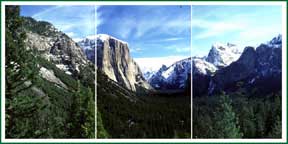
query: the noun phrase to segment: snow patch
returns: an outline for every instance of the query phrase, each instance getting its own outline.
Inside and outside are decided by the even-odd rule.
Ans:
[[[159,69],[164,65],[170,66],[171,65],[177,61],[181,60],[186,58],[186,56],[169,56],[165,57],[156,57],[138,58],[134,58],[134,59],[139,66],[146,80],[149,80],[155,74],[156,74]]]
[[[216,67],[212,64],[202,59],[197,58],[193,59],[193,61],[195,70],[193,70],[193,72],[202,74],[207,75],[209,73],[214,73],[217,69],[217,67]]]
[[[65,72],[69,70],[69,67],[67,65],[61,64],[56,64],[56,67],[60,69],[61,70],[65,71]]]
[[[87,39],[94,40],[94,41],[99,39],[99,40],[103,41],[101,42],[108,41],[109,39],[113,39],[125,44],[129,44],[126,42],[111,36],[107,34],[97,34],[95,35],[91,35],[86,37]]]

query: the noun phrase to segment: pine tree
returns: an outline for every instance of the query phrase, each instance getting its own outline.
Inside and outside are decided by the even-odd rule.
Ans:
[[[265,108],[265,106],[263,102],[259,102],[261,103],[258,103],[256,109],[257,107],[255,114],[255,119],[256,129],[256,133],[255,137],[259,138],[263,138],[265,135],[266,116],[266,112],[267,112]]]
[[[22,20],[19,15],[20,6],[6,6],[5,9],[6,16],[5,19],[6,24],[5,27],[6,31],[5,32],[6,41],[5,45],[6,53],[5,69],[6,75],[5,79],[6,105],[6,137],[15,137],[16,126],[16,120],[23,117],[28,115],[30,116],[38,110],[37,103],[40,98],[33,98],[26,102],[20,107],[29,106],[25,110],[21,109],[16,109],[15,106],[19,105],[19,98],[26,100],[25,98],[17,96],[22,92],[27,89],[31,88],[37,79],[39,70],[36,64],[36,60],[35,56],[31,52],[31,50],[26,50],[24,41],[26,37],[25,33],[22,28]]]
[[[80,81],[78,81],[77,88],[74,92],[72,96],[72,101],[70,115],[70,122],[68,123],[69,127],[69,137],[76,138],[82,138],[81,123],[83,123],[82,117],[82,106],[81,97],[82,99],[81,90],[81,86]]]
[[[97,138],[109,138],[110,136],[104,127],[102,120],[101,113],[99,112],[97,112]]]
[[[82,127],[82,128],[84,132],[84,136],[87,138],[95,138],[95,103],[94,98],[95,98],[93,93],[91,89],[92,88],[88,88],[87,96],[85,98],[84,106],[86,105],[87,107],[85,111],[85,121]]]
[[[282,125],[281,120],[279,116],[278,117],[277,115],[276,120],[273,126],[272,130],[268,135],[268,137],[273,138],[281,138],[282,136]]]
[[[90,87],[86,92],[85,90],[82,86],[79,80],[78,81],[78,85],[76,90],[74,93],[71,108],[70,117],[69,128],[70,134],[69,132],[70,137],[77,138],[95,138],[95,110],[94,95]]]
[[[222,94],[219,98],[218,105],[214,114],[214,123],[215,121],[214,128],[214,135],[212,135],[216,138],[240,138],[244,135],[240,132],[240,129],[238,125],[237,118],[235,113],[233,110],[232,106],[231,101],[228,95]]]

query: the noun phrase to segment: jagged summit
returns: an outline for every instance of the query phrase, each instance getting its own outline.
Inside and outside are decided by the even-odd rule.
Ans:
[[[236,46],[236,45],[229,43],[226,44],[216,43],[214,44],[213,44],[206,59],[206,61],[211,63],[215,65],[217,67],[224,67],[230,64],[234,61],[238,59],[240,57],[241,53]]]
[[[270,41],[266,44],[270,47],[277,48],[282,48],[282,36],[280,33],[279,35],[275,37]]]
[[[162,65],[162,66],[158,71],[158,72],[153,75],[149,80],[150,85],[157,89],[181,89],[185,88],[186,80],[187,82],[189,74],[191,74],[191,58],[185,58],[187,59],[180,60],[174,63],[168,67],[166,65]]]
[[[244,50],[240,58],[228,66],[216,72],[215,76],[212,79],[211,84],[208,91],[212,92],[216,89],[219,91],[228,89],[228,86],[239,81],[243,81],[247,86],[256,86],[263,89],[263,91],[267,91],[271,90],[281,88],[281,77],[282,67],[281,63],[282,61],[281,57],[282,38],[280,34],[279,36],[275,37],[270,41],[266,44],[261,44],[256,48],[248,46]],[[273,84],[273,89],[270,88],[265,85],[266,81]]]

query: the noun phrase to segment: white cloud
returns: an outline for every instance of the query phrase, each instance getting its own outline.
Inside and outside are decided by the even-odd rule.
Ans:
[[[163,16],[162,18],[157,17],[153,17],[155,18],[151,20],[144,19],[141,21],[136,23],[136,28],[137,32],[136,36],[139,37],[148,34],[152,35],[154,33],[161,33],[173,35],[178,35],[182,33],[186,30],[189,31],[191,24],[190,25],[190,20],[189,18],[181,17],[173,17],[175,18],[167,17]]]
[[[72,38],[74,42],[79,42],[84,39],[80,38]]]
[[[66,32],[66,34],[70,37],[76,36],[75,35],[75,33],[73,32]]]
[[[185,47],[183,48],[178,48],[174,49],[177,50],[175,51],[179,53],[188,52],[186,53],[190,52],[189,53],[191,52],[191,48],[189,47]]]
[[[154,42],[158,43],[159,42],[169,42],[182,40],[185,38],[183,37],[171,37],[162,39],[157,40],[153,40],[149,42]],[[188,37],[188,39],[189,39],[189,38]]]
[[[104,22],[110,23],[111,22],[115,23],[115,31],[113,31],[123,39],[131,38],[132,37],[136,39],[141,38],[148,35],[152,37],[155,35],[167,34],[170,35],[177,35],[181,34],[185,31],[189,32],[190,26],[190,15],[189,11],[185,12],[183,11],[179,13],[175,14],[171,14],[171,12],[167,12],[167,7],[163,7],[157,8],[149,6],[142,6],[138,9],[131,13],[124,11],[125,15],[119,14],[119,17],[113,17],[112,21],[111,17],[105,18]],[[116,12],[112,8],[110,12],[114,13]],[[124,9],[127,10],[129,9]]]
[[[169,38],[162,40],[165,41],[175,41],[185,39],[182,37],[172,37],[174,38]]]
[[[99,25],[103,22],[101,17],[102,13],[97,10],[101,7],[97,6],[86,6],[78,5],[80,6],[68,5],[63,6],[59,5],[61,6],[56,6],[50,7],[40,12],[33,15],[32,17],[38,20],[42,20],[50,22],[58,29],[66,33],[70,33],[71,37],[84,37],[88,35],[95,34],[97,31],[97,25]],[[73,35],[71,32],[75,33]]]
[[[190,54],[191,50],[191,47],[190,46],[186,47],[184,47],[180,45],[172,45],[168,47],[165,47],[165,49],[176,52],[177,53],[184,53],[185,52]]]
[[[97,32],[97,30],[98,26],[102,24],[103,22],[103,18],[102,17],[103,13],[99,10],[100,8],[100,6],[94,6],[95,10],[94,8],[95,12],[94,10],[95,16],[94,20],[95,22],[96,34]]]
[[[239,41],[251,40],[260,39],[263,37],[271,36],[273,37],[275,33],[281,33],[281,22],[275,22],[271,19],[275,13],[271,15],[265,16],[262,12],[264,11],[258,11],[246,13],[245,12],[236,14],[230,13],[232,14],[226,13],[219,15],[215,10],[213,14],[209,14],[210,16],[213,15],[214,18],[217,17],[217,19],[212,19],[205,16],[192,19],[192,37],[196,40],[199,39],[213,38],[214,37],[225,36],[229,37],[229,35],[236,36]],[[194,32],[194,28],[198,28],[198,34],[193,33]]]
[[[257,47],[258,46],[262,43],[265,43],[269,41],[275,36],[282,33],[281,27],[278,27],[279,28],[277,29],[273,29],[269,28],[266,26],[260,26],[256,28],[247,28],[247,29],[240,32],[237,38],[237,41],[233,42],[236,43],[242,51],[244,49],[244,47],[249,46]],[[277,26],[275,26],[273,27],[277,27]]]
[[[235,19],[229,20],[217,21],[213,21],[197,19],[193,19],[192,22],[192,27],[204,29],[203,30],[200,34],[197,34],[194,38],[198,39],[202,39],[215,36],[224,35],[228,33],[226,32],[233,32],[242,30],[246,28],[247,26],[248,25],[244,22],[239,20],[233,20]],[[193,29],[192,32],[193,34]]]
[[[275,36],[281,33],[281,7],[275,6],[237,6],[233,7],[225,6],[207,6],[209,7],[201,6],[195,6],[196,10],[192,8],[192,55],[199,55],[203,56],[208,54],[212,44],[219,41],[232,43],[236,44],[241,52],[246,46],[251,46],[256,47],[260,45],[258,44],[264,43],[270,40]]]
[[[51,12],[52,12],[59,8],[64,7],[63,5],[57,5],[59,6],[54,6],[50,8],[47,8],[47,9],[33,15],[32,17],[38,19],[40,19],[40,21],[43,17],[44,16],[50,13]]]
[[[140,53],[144,50],[141,48],[137,47],[135,48],[130,48],[130,52],[135,53]]]

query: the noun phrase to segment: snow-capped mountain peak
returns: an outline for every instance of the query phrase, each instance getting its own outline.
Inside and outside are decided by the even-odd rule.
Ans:
[[[91,41],[100,40],[102,42],[107,41],[111,39],[118,41],[122,43],[128,44],[128,43],[122,40],[120,40],[114,37],[107,34],[95,34],[97,35],[92,35],[88,36],[85,38],[83,39],[87,39]]]
[[[90,50],[88,49],[93,49],[94,46],[95,48],[95,40],[91,39],[90,39],[86,37],[87,38],[85,38],[78,42],[78,45],[84,50],[88,50],[86,49]]]
[[[230,43],[224,44],[220,43],[216,42],[218,43],[213,44],[211,49],[210,50],[207,59],[206,57],[206,61],[207,61],[213,64],[217,67],[224,67],[228,65],[234,61],[235,61],[240,57],[241,53],[238,49],[236,45]]]
[[[177,89],[181,89],[185,87],[186,80],[188,79],[188,75],[191,74],[191,58],[188,58],[181,60],[174,63],[168,67],[167,67],[164,65],[159,69],[157,73],[156,73],[149,79],[149,83],[155,88],[166,89],[166,88]]]
[[[127,42],[120,40],[107,34],[95,34],[97,35],[93,35],[87,36],[78,42],[78,43],[82,49],[86,50],[87,49],[93,49],[94,46],[95,48],[95,42],[99,40],[100,41],[103,43],[105,41],[109,41],[111,39],[118,41],[124,44],[128,44]]]

